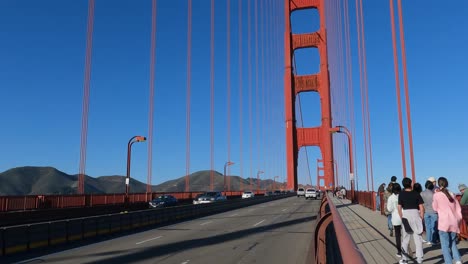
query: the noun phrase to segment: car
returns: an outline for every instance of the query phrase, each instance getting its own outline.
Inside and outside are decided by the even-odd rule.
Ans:
[[[221,192],[211,191],[209,192],[205,192],[201,194],[197,195],[198,196],[194,199],[193,204],[201,204],[218,202],[227,200],[226,196],[223,196]]]
[[[315,189],[309,188],[307,190],[306,188],[305,194],[305,198],[308,199],[313,199],[311,198],[317,199],[318,195],[317,191]]]
[[[149,207],[152,208],[158,208],[165,207],[174,206],[178,204],[178,200],[173,196],[171,195],[162,195],[154,199],[149,202]]]
[[[297,197],[304,196],[305,196],[305,192],[304,188],[298,188],[297,191]]]
[[[275,194],[271,191],[268,191],[264,193],[264,196],[272,196]]]
[[[283,193],[279,190],[275,190],[274,193],[274,195],[280,195]]]
[[[252,192],[250,191],[244,191],[242,195],[242,199],[251,198],[252,198],[256,195]]]

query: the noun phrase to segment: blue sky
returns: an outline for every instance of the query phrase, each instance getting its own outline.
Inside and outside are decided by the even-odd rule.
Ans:
[[[55,0],[42,1],[0,1],[0,99],[1,138],[0,171],[19,166],[51,166],[70,174],[78,173],[87,11],[87,1]],[[468,39],[467,3],[463,1],[444,2],[444,12],[440,12],[440,1],[413,2],[403,4],[416,174],[417,180],[422,182],[429,176],[446,176],[455,190],[455,185],[465,180],[468,142],[463,134],[467,127],[465,101],[467,97],[468,77],[464,74],[468,52],[464,47]],[[92,176],[126,174],[126,145],[129,138],[138,134],[148,136],[149,59],[151,20],[151,1],[96,1],[95,15],[86,173]],[[255,92],[254,1],[251,6],[252,92],[252,132],[249,134],[248,75],[247,1],[243,1],[242,56],[243,109],[242,114],[242,161],[240,157],[239,92],[238,0],[231,0],[231,139],[232,174],[255,177],[257,170],[263,170],[262,178],[284,177],[283,72],[283,19],[282,4],[272,1],[259,2],[258,8],[266,2],[275,4],[272,8],[258,13],[258,17],[274,21],[267,32],[259,23],[259,97]],[[153,185],[185,175],[185,128],[187,37],[187,1],[157,1],[157,36],[153,157]],[[389,181],[390,175],[402,176],[390,26],[389,6],[387,1],[364,1],[364,12],[373,158],[374,186]],[[190,173],[210,167],[210,0],[195,0],[193,8],[191,147]],[[226,66],[226,1],[217,1],[215,22],[215,169],[221,172],[227,159]],[[354,1],[350,1],[350,21],[353,63],[353,80],[355,104],[357,160],[360,189],[365,188],[365,171],[360,103]],[[145,182],[147,173],[147,143],[134,144],[132,155],[132,177]],[[305,126],[320,125],[319,102],[317,94],[302,94],[301,99]],[[313,11],[302,11],[292,15],[293,31],[304,32],[317,29],[318,15]],[[314,71],[319,63],[317,54],[310,49],[297,52],[298,72]],[[315,184],[316,161],[320,154],[317,148],[307,147],[312,180]],[[299,183],[310,182],[303,148],[300,153]],[[336,156],[342,172],[346,169],[346,159],[339,152]],[[347,142],[343,138],[335,140],[336,149],[343,150]],[[259,110],[263,93],[268,111]],[[344,114],[338,113],[334,120],[347,122]],[[250,156],[250,136],[252,148],[252,160]],[[329,28],[330,36],[335,31]]]

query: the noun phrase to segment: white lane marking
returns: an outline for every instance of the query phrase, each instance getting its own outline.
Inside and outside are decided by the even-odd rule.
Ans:
[[[264,222],[265,220],[266,219],[262,220],[254,225],[254,227]]]
[[[186,261],[181,263],[181,264],[185,264],[189,263],[190,260],[188,260]]]
[[[157,236],[159,237],[156,237],[142,241],[136,243],[137,245],[147,242],[161,238],[163,237],[161,236]]]
[[[238,214],[236,213],[232,215],[229,216],[231,217],[238,216]]]
[[[213,222],[211,221],[206,222],[199,225],[205,225]]]
[[[287,210],[288,209],[284,209],[282,210],[283,212]]]

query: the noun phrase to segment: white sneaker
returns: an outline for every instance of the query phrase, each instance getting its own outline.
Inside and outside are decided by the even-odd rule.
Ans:
[[[407,264],[408,263],[407,260],[404,260],[402,258],[399,262],[399,264]]]
[[[454,264],[462,264],[462,262],[460,261],[458,261]]]
[[[430,242],[425,242],[424,241],[425,245],[432,246],[432,243]]]
[[[423,244],[424,243],[426,243],[429,242],[424,239],[422,239]]]

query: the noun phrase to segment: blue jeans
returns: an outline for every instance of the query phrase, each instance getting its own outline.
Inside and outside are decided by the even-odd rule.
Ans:
[[[389,230],[393,230],[393,225],[391,219],[392,219],[392,215],[390,213],[388,216],[387,214],[387,218],[388,222],[387,220],[388,228]]]
[[[453,232],[448,232],[440,231],[439,229],[439,234],[441,242],[441,247],[445,263],[448,264],[452,264],[452,254],[455,261],[461,261],[461,257],[458,250],[456,243],[456,236],[457,234]]]
[[[424,218],[426,229],[426,239],[428,242],[435,243],[437,239],[437,227],[438,215],[434,213],[426,213],[424,214]]]
[[[376,211],[380,211],[380,196],[378,193],[376,196]]]

